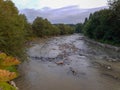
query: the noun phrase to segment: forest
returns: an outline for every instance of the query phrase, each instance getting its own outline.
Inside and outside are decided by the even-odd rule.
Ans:
[[[111,1],[111,0],[107,3],[109,4],[109,9],[106,9],[98,11],[92,14],[90,14],[89,18],[86,18],[84,23],[82,27],[82,31],[84,34],[85,35],[92,39],[94,39],[101,42],[110,44],[115,45],[120,45],[120,8],[119,10],[120,6],[120,0],[115,0]]]

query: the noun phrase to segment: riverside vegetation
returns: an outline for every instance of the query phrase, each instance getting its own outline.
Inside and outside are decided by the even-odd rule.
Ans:
[[[79,25],[81,30],[82,27],[82,31],[81,32],[85,33],[83,34],[90,38],[101,42],[110,44],[120,46],[120,8],[119,10],[120,6],[120,0],[109,0],[108,5],[109,3],[109,8],[107,9],[101,10],[96,12],[92,14],[90,14],[89,18],[86,18],[84,23]],[[80,26],[81,25],[83,26]]]
[[[9,84],[8,83],[9,81],[17,77],[18,75],[18,73],[15,66],[16,65],[20,64],[20,61],[18,59],[11,56],[8,56],[4,53],[0,53],[0,89],[3,90],[16,90],[16,88]]]
[[[21,59],[19,60],[24,60],[26,55],[25,54],[25,43],[32,39],[33,38],[39,37],[42,38],[51,36],[64,35],[72,34],[75,32],[79,33],[80,32],[81,32],[88,37],[96,40],[101,42],[119,46],[120,44],[120,8],[120,0],[109,0],[109,8],[107,9],[101,10],[96,12],[92,14],[90,14],[89,18],[86,18],[84,23],[80,23],[75,25],[57,24],[52,24],[46,19],[44,19],[40,17],[36,17],[36,19],[31,23],[28,22],[26,17],[24,14],[20,14],[18,10],[15,6],[13,2],[10,0],[0,0],[0,51],[5,53],[0,53],[0,88],[5,88],[2,90],[15,90],[15,88],[14,88],[8,84],[6,82],[15,78],[18,76],[18,73],[17,73],[14,65],[18,65],[20,63],[16,58]],[[9,78],[4,78],[7,77]]]
[[[61,24],[57,25],[53,25],[46,19],[40,18],[42,17],[37,17],[33,22],[31,25],[27,20],[25,15],[19,13],[18,9],[15,7],[14,3],[10,0],[0,0],[0,53],[1,51],[0,56],[0,89],[5,90],[16,90],[16,89],[7,83],[5,83],[17,77],[18,75],[16,68],[14,65],[18,65],[20,62],[16,59],[17,58],[21,60],[24,60],[26,55],[25,54],[25,43],[32,38],[41,37],[63,35],[67,34],[71,34],[74,32],[74,28],[70,27],[69,25]],[[12,55],[13,57],[11,57]],[[3,52],[5,53],[2,53]]]

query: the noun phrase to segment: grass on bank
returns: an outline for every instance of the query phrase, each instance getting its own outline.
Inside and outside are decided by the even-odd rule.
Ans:
[[[8,83],[8,82],[18,77],[18,73],[16,67],[16,65],[20,64],[20,61],[18,59],[11,56],[9,56],[4,53],[0,53],[0,90],[15,90],[17,89]]]

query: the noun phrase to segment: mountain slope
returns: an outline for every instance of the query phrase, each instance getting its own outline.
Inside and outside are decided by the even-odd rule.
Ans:
[[[100,9],[108,8],[106,7],[93,8],[89,9],[81,9],[77,6],[68,6],[70,7],[65,7],[57,9],[51,9],[47,7],[44,8],[39,10],[30,9],[26,9],[20,10],[20,13],[22,13],[26,15],[28,19],[29,22],[31,22],[38,16],[45,18],[46,18],[53,23],[60,23],[73,24],[81,22],[83,22],[85,18],[89,16],[89,14],[94,12],[97,11],[102,10]]]

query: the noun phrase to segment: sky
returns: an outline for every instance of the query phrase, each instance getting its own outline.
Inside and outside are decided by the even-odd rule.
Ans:
[[[50,8],[54,9],[59,8],[70,6],[76,5],[77,6],[80,8],[94,8],[98,7],[107,6],[107,0],[12,0],[15,4],[19,10],[27,8],[30,9],[39,9],[46,8]]]
[[[12,0],[15,4],[18,9],[19,9],[20,13],[25,14],[29,22],[31,22],[38,16],[43,18],[47,18],[51,23],[64,23],[68,24],[71,23],[75,23],[84,22],[84,19],[87,17],[89,17],[89,14],[102,9],[107,8],[104,6],[107,6],[107,0]]]

